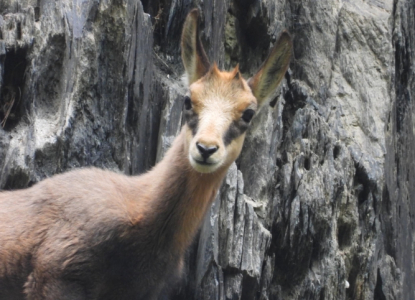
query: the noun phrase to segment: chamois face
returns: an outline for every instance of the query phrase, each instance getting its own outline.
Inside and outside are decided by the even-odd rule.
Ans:
[[[187,130],[188,156],[191,165],[196,171],[204,173],[213,172],[222,166],[227,166],[233,162],[238,156],[241,150],[246,131],[253,116],[257,108],[257,101],[247,83],[241,76],[237,67],[231,72],[220,72],[215,64],[205,76],[190,85],[190,94],[185,100],[185,115]]]
[[[189,84],[189,93],[184,102],[185,111],[188,159],[192,167],[197,171],[203,173],[211,173],[222,167],[228,167],[238,156],[242,147],[246,131],[252,118],[259,107],[263,105],[279,84],[288,68],[291,56],[292,48],[291,38],[287,32],[283,32],[267,58],[256,74],[247,81],[243,79],[237,66],[232,72],[221,72],[215,64],[211,66],[201,43],[198,30],[198,12],[195,8],[188,15],[183,27],[181,43],[182,58]]]

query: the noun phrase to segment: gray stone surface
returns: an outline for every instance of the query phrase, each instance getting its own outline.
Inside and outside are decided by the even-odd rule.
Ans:
[[[287,0],[213,1],[167,0],[58,0],[1,0],[0,6],[0,189],[14,189],[29,186],[46,177],[74,168],[93,165],[128,174],[139,174],[151,168],[165,153],[181,126],[182,99],[187,89],[181,81],[182,70],[179,42],[183,20],[190,8],[197,6],[202,10],[202,39],[210,59],[223,68],[234,67],[238,61],[242,72],[248,77],[257,69],[281,30],[287,28],[294,39],[294,58],[282,86],[275,94],[271,103],[256,116],[248,133],[242,154],[231,168],[195,242],[188,254],[182,286],[173,292],[172,299],[320,299],[415,299],[415,223],[415,130],[414,119],[415,1],[389,0],[335,0],[307,1]]]

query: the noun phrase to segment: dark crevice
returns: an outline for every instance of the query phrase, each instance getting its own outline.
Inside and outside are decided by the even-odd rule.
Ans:
[[[127,126],[131,128],[131,129],[135,128],[137,123],[139,119],[139,110],[137,106],[137,102],[134,96],[134,82],[131,82],[128,87],[128,97],[127,112],[127,116],[126,120]],[[142,100],[142,99],[143,98],[139,99]],[[140,92],[142,91],[141,89]]]
[[[270,39],[270,38],[267,32],[267,26],[266,19],[262,17],[254,17],[256,18],[252,18],[248,28],[246,28],[245,34],[247,44],[250,48],[255,49],[259,48],[261,49],[265,49],[269,47]]]
[[[36,6],[34,8],[34,16],[35,22],[38,22],[40,19],[41,12],[40,11],[40,4],[41,6],[40,0],[37,0]]]
[[[374,300],[386,300],[386,297],[382,289],[382,280],[379,268],[377,271],[377,277],[376,284],[374,292]]]
[[[156,2],[158,1],[142,0],[141,1],[143,8],[143,9],[145,13],[149,13],[149,3]]]
[[[311,255],[309,263],[309,268],[312,269],[312,266],[313,262],[322,260],[321,259],[322,254],[323,256],[324,247],[321,242],[321,241],[325,239],[325,236],[324,231],[322,234],[318,234],[313,240],[312,244]]]
[[[271,37],[268,32],[268,24],[267,13],[265,8],[260,14],[253,16],[251,6],[255,5],[253,0],[244,0],[242,1],[234,1],[231,12],[237,19],[237,38],[241,51],[239,61],[239,66],[242,73],[252,73],[257,69],[268,54],[271,41]]]
[[[277,156],[276,161],[276,166],[279,168],[277,169],[281,169],[283,166],[283,162],[281,156]]]
[[[278,101],[278,97],[276,97],[270,101],[269,104],[270,107],[274,108]]]
[[[35,18],[35,22],[38,22],[40,19],[40,7],[35,7],[34,10]]]
[[[334,146],[333,151],[333,158],[336,159],[339,157],[341,151],[341,147],[339,145],[335,145],[337,146]]]
[[[307,157],[305,157],[304,160],[304,167],[306,170],[310,170],[311,168],[311,159]]]
[[[256,294],[256,293],[258,289],[258,284],[256,278],[254,278],[250,276],[245,273],[243,277],[242,283],[242,287],[241,300],[246,300],[257,299]]]
[[[408,88],[411,69],[411,62],[410,53],[412,53],[405,42],[402,46],[399,42],[395,42],[395,70],[396,78],[395,82],[397,98],[396,96],[396,127],[397,133],[401,132],[403,128],[405,114],[409,111],[408,106],[410,105],[411,99]]]
[[[15,170],[10,170],[5,182],[4,189],[5,190],[13,190],[25,188],[28,186],[30,179],[28,174],[25,170],[19,169]]]
[[[305,127],[304,128],[304,129],[302,133],[302,138],[304,139],[308,139],[309,137],[309,131],[307,129],[309,128]]]
[[[323,153],[320,157],[319,164],[322,165],[324,164],[328,149],[330,148],[330,145],[328,141],[327,140],[324,144],[323,149],[322,147]],[[318,144],[316,147],[317,150],[315,151],[318,151]],[[321,135],[324,136],[324,134]],[[320,130],[319,132],[321,132]]]
[[[0,93],[0,125],[6,130],[10,130],[16,126],[23,115],[22,100],[25,78],[25,74],[28,63],[27,58],[27,48],[20,48],[18,49],[11,49],[6,52],[4,63],[4,72],[3,76],[4,80]]]
[[[352,237],[353,229],[351,225],[343,222],[341,221],[339,221],[337,231],[337,237],[339,245],[339,247],[341,250],[345,248],[350,246],[352,241]]]
[[[400,160],[398,155],[395,155],[395,160],[396,174],[396,178],[399,178],[400,176]],[[400,188],[400,180],[397,180],[396,183],[398,188]]]
[[[152,19],[153,24],[154,24],[160,20],[162,16],[166,14],[166,12],[164,8],[165,6],[163,2],[164,1],[156,0],[141,0],[143,7],[144,12],[150,15]]]
[[[20,22],[17,22],[17,23],[16,27],[17,25],[16,31],[17,29],[17,34],[16,38],[17,40],[21,40],[22,38],[22,27]]]
[[[288,71],[285,76],[287,80],[288,89],[283,93],[284,98],[286,102],[284,106],[282,114],[283,126],[283,140],[285,140],[286,134],[288,130],[291,126],[294,118],[294,116],[297,110],[303,108],[306,104],[307,95],[304,94],[297,85],[291,84],[291,77]]]
[[[356,170],[354,178],[354,186],[356,195],[358,199],[358,203],[361,204],[368,199],[369,193],[371,192],[371,188],[372,184],[370,180],[366,171],[363,166],[357,163],[355,163],[355,168]]]
[[[141,0],[145,12],[150,15],[151,20],[153,27],[153,44],[156,52],[163,60],[163,64],[166,64],[166,59],[164,55],[168,54],[171,57],[176,58],[180,58],[180,47],[181,31],[185,18],[187,14],[193,6],[191,1],[184,1],[179,4],[175,1],[159,0]],[[181,60],[168,60],[169,65],[174,65],[181,69]],[[200,20],[200,26],[203,27],[203,22]],[[203,18],[203,12],[200,17]]]

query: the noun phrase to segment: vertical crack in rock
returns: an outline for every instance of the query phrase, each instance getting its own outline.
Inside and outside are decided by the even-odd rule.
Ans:
[[[28,48],[22,48],[12,49],[14,48],[6,50],[4,57],[3,62],[0,62],[3,66],[2,69],[4,70],[1,75],[2,79],[1,84],[2,82],[0,93],[0,124],[5,130],[9,131],[15,127],[24,114],[23,99],[22,99],[25,86],[26,71],[28,64]]]
[[[374,293],[374,298],[372,299],[381,300],[386,300],[386,297],[382,289],[382,279],[379,268],[377,271],[376,283]]]
[[[415,137],[413,129],[415,120],[413,112],[414,101],[412,96],[415,88],[414,74],[410,69],[415,60],[414,52],[415,46],[414,35],[415,13],[415,4],[404,1],[394,1],[393,18],[394,73],[394,80],[391,91],[394,101],[391,105],[389,115],[387,130],[387,151],[385,169],[386,185],[384,189],[384,209],[382,215],[386,239],[386,252],[396,259],[396,266],[404,276],[393,291],[384,292],[387,299],[393,296],[403,299],[411,299],[415,297],[415,289],[412,283],[415,279],[413,268],[415,259],[413,255],[414,251],[415,205],[415,162]],[[384,278],[381,267],[382,281],[382,291],[386,290],[387,282]]]

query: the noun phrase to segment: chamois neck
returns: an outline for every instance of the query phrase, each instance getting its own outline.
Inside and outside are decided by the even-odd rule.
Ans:
[[[161,162],[154,167],[154,169],[147,174],[149,180],[154,183],[154,196],[151,200],[152,211],[150,212],[152,221],[149,225],[152,229],[153,233],[159,239],[158,243],[182,252],[188,247],[200,226],[203,219],[206,213],[214,199],[228,168],[224,167],[213,173],[205,174],[199,173],[192,168],[188,159],[188,151],[186,145],[186,133],[183,129],[178,137],[177,137]]]

